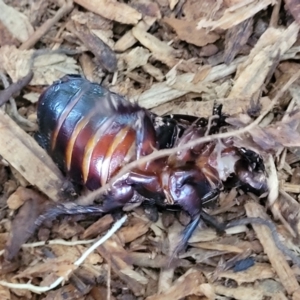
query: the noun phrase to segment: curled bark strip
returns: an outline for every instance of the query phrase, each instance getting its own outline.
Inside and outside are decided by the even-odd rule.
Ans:
[[[245,219],[236,220],[226,224],[225,229],[226,229],[237,226],[244,225],[258,224],[267,226],[270,230],[276,246],[283,254],[289,257],[290,257],[294,264],[300,267],[300,259],[296,254],[281,243],[279,236],[277,232],[275,224],[271,221],[260,218],[243,218]]]

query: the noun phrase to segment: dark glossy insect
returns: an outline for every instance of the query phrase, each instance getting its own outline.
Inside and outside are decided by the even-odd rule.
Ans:
[[[135,103],[131,103],[124,98],[80,77],[69,75],[51,85],[41,96],[38,105],[39,141],[59,166],[69,177],[72,181],[83,185],[93,191],[109,181],[126,164],[161,148],[183,145],[189,141],[205,135],[207,130],[207,121],[195,117],[183,116],[175,118],[159,118]],[[247,149],[234,147],[230,139],[201,144],[191,149],[179,152],[166,158],[152,161],[135,169],[113,182],[101,209],[106,212],[122,207],[127,204],[145,201],[170,209],[184,209],[193,219],[184,232],[183,243],[184,245],[199,223],[200,217],[212,222],[202,209],[202,204],[216,198],[228,178],[235,177],[244,188],[255,192],[260,195],[268,191],[262,159],[255,153]],[[216,126],[209,131],[217,130]],[[179,119],[186,119],[185,123]]]

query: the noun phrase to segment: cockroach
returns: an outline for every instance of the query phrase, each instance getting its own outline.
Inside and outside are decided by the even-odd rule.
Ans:
[[[90,190],[95,190],[107,183],[116,175],[123,166],[162,148],[177,147],[218,129],[218,124],[208,128],[207,120],[190,116],[158,117],[136,103],[129,102],[125,98],[79,76],[68,75],[53,84],[44,91],[39,100],[37,112],[39,129],[38,140],[62,170],[74,182],[84,186]],[[234,178],[244,190],[261,195],[268,192],[266,176],[262,159],[258,154],[250,150],[235,147],[230,139],[199,144],[192,149],[180,151],[168,157],[151,161],[132,170],[111,183],[101,207],[103,213],[119,209],[130,203],[146,202],[169,209],[182,209],[191,216],[191,221],[184,231],[181,246],[185,245],[197,226],[201,218],[215,225],[213,219],[202,210],[203,204],[217,198],[228,178]],[[93,212],[92,208],[74,207],[68,211],[61,211],[60,213],[76,213]],[[180,119],[186,119],[184,124]],[[59,214],[58,210],[53,214]]]

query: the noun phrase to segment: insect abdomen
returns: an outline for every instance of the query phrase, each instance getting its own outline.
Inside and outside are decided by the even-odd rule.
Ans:
[[[71,77],[70,81],[63,79],[50,87],[40,97],[38,108],[38,116],[40,131],[47,150],[56,162],[70,177],[75,182],[86,185],[88,189],[94,190],[98,188],[109,180],[114,173],[119,170],[126,160],[136,159],[133,155],[136,141],[136,132],[135,123],[139,112],[144,110],[138,106],[127,101],[122,97],[112,93],[98,85],[91,83],[84,79]],[[153,137],[154,128],[149,128],[150,138]]]

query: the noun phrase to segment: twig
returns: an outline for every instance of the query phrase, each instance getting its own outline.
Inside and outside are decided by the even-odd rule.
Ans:
[[[281,242],[274,223],[268,220],[263,219],[259,217],[252,217],[254,218],[248,217],[250,218],[246,218],[237,220],[230,222],[226,225],[225,229],[230,228],[237,226],[254,224],[258,224],[267,226],[270,230],[275,244],[278,249],[285,255],[289,257],[290,257],[294,264],[296,264],[299,268],[300,266],[300,257],[297,256],[294,252],[289,249],[283,244]]]
[[[67,0],[59,10],[58,10],[53,18],[49,19],[31,35],[27,41],[22,44],[19,48],[19,49],[24,50],[30,49],[31,47],[35,45],[35,43],[49,31],[51,27],[57,23],[60,19],[70,12],[73,8],[73,1],[71,0]]]
[[[27,75],[15,83],[12,84],[4,90],[0,91],[0,106],[1,106],[9,100],[13,95],[21,90],[30,82],[33,77],[33,73],[31,70]]]
[[[273,8],[272,13],[269,24],[270,28],[271,27],[277,28],[278,26],[279,15],[282,2],[281,0],[278,0],[275,4]]]
[[[30,284],[24,284],[12,283],[0,280],[0,285],[15,289],[23,289],[31,291],[38,294],[46,292],[55,288],[64,281],[67,276],[73,271],[73,268],[72,268],[66,272],[65,276],[61,276],[56,280],[49,286],[37,286]],[[101,238],[83,253],[81,257],[76,261],[75,261],[73,265],[77,267],[80,266],[93,251],[107,240],[121,227],[128,217],[126,215],[116,222],[112,228],[108,231],[106,235]]]
[[[220,117],[217,115],[213,115],[211,116],[210,116],[208,120],[207,129],[204,135],[204,136],[208,136],[210,132],[212,126],[212,122]]]
[[[15,91],[13,86],[12,89],[12,93],[8,99],[9,93],[8,91],[6,94],[6,90],[9,90],[11,86],[18,85],[19,85],[19,90],[20,90],[32,80],[33,74],[31,76],[31,69],[30,71],[26,76],[16,83],[10,85],[9,81],[4,73],[0,71],[0,77],[3,83],[5,90],[1,92],[5,93],[4,94],[2,98],[1,93],[0,96],[4,102],[2,104],[0,98],[0,106],[4,104],[5,104],[5,102],[9,101],[10,105],[10,110],[6,109],[7,113],[22,127],[25,126],[26,130],[30,131],[33,130],[37,130],[36,125],[20,115],[18,112],[15,100],[12,96],[12,94],[18,91],[16,86],[16,90]],[[20,81],[20,86],[19,84]]]
[[[96,239],[85,240],[69,241],[64,240],[60,239],[56,239],[58,240],[42,241],[31,243],[27,243],[22,245],[21,247],[24,248],[33,248],[42,246],[47,245],[59,245],[70,246],[83,245],[90,244],[96,241]],[[0,256],[2,256],[4,254],[5,250],[1,250],[0,252]]]
[[[300,77],[300,70],[295,75],[291,77],[288,81],[277,94],[271,102],[266,110],[254,121],[250,124],[243,128],[234,131],[216,134],[202,137],[189,142],[184,145],[170,149],[163,149],[152,153],[137,160],[130,163],[121,169],[119,173],[111,179],[108,183],[104,185],[100,188],[90,193],[86,196],[79,197],[76,202],[77,204],[86,205],[92,204],[95,199],[109,189],[110,185],[118,179],[127,173],[131,170],[138,167],[139,165],[143,165],[149,162],[149,161],[168,156],[182,150],[190,149],[201,143],[210,142],[216,139],[222,139],[227,138],[233,136],[237,136],[249,132],[260,123],[263,119],[274,107],[278,100],[289,87],[295,81]]]
[[[9,103],[10,105],[6,110],[9,116],[25,130],[28,131],[36,131],[37,129],[37,125],[19,114],[16,103],[15,99],[12,96],[9,100]]]

